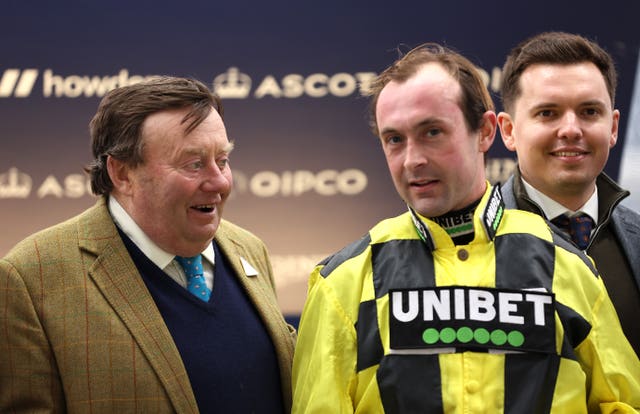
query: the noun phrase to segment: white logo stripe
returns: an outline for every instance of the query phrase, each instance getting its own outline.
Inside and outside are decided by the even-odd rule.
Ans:
[[[38,76],[38,70],[34,69],[27,69],[23,71],[23,72],[21,77],[15,90],[14,97],[28,97]]]
[[[32,90],[39,73],[37,69],[26,69],[21,72],[21,69],[6,69],[3,74],[0,80],[0,98],[13,96],[22,98],[29,96]]]
[[[6,69],[0,81],[0,97],[9,97],[12,93],[15,85],[20,75],[20,70],[16,69]]]

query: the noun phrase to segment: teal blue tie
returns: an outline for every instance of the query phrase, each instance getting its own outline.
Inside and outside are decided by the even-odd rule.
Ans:
[[[211,291],[207,286],[203,274],[202,255],[198,255],[193,257],[184,257],[176,256],[175,259],[184,269],[187,280],[187,289],[194,295],[203,301],[208,302],[210,297]]]

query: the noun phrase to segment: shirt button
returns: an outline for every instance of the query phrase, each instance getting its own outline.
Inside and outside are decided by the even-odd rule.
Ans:
[[[460,261],[465,261],[468,259],[469,255],[468,251],[464,249],[461,249],[457,251],[457,255]]]
[[[466,388],[467,392],[472,393],[476,393],[480,389],[480,385],[478,381],[474,380],[470,380],[466,385]]]

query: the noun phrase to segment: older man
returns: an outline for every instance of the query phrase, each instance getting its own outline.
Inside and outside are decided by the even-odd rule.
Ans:
[[[90,125],[94,160],[89,167],[92,189],[100,198],[96,205],[76,217],[38,233],[21,242],[0,261],[0,412],[151,413],[288,412],[291,403],[290,374],[295,334],[285,322],[276,303],[273,274],[265,245],[254,235],[222,219],[223,208],[233,185],[229,159],[233,145],[227,139],[220,101],[200,82],[184,78],[160,77],[146,82],[113,90],[104,97]]]

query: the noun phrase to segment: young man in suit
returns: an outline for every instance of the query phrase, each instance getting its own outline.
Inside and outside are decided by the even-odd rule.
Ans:
[[[101,197],[95,205],[76,217],[22,240],[0,263],[0,412],[58,412],[83,413],[144,412],[162,413],[251,412],[288,413],[291,402],[290,378],[295,332],[285,322],[276,302],[272,269],[265,245],[253,234],[220,218],[232,185],[229,157],[233,146],[226,136],[221,102],[200,82],[185,78],[159,77],[145,82],[113,90],[105,96],[90,124],[94,159],[88,167],[93,192]]]
[[[629,194],[603,172],[610,150],[617,142],[620,113],[615,107],[616,73],[612,57],[597,44],[579,35],[561,32],[550,32],[537,35],[521,43],[509,53],[503,71],[502,96],[504,111],[497,116],[504,143],[508,149],[517,153],[518,167],[503,188],[506,207],[530,211],[547,218],[572,235],[576,244],[593,258],[616,308],[622,327],[636,353],[640,356],[640,325],[637,321],[640,307],[640,214],[619,204]],[[566,227],[566,217],[573,217],[574,228]]]

